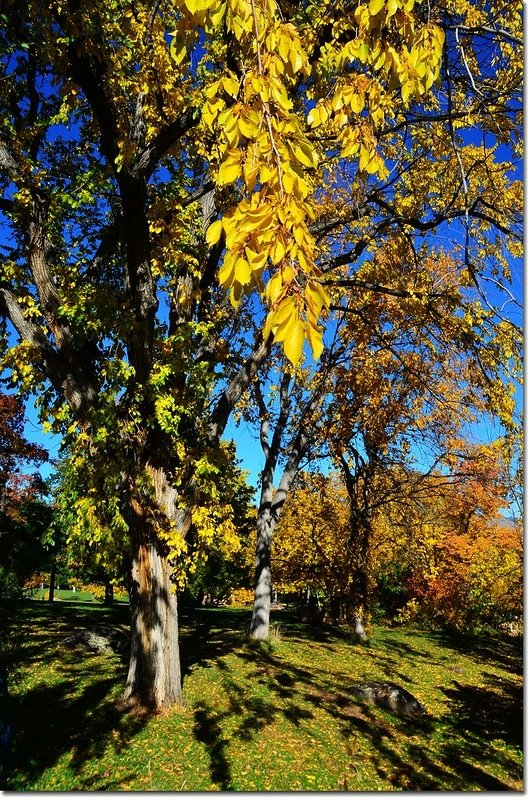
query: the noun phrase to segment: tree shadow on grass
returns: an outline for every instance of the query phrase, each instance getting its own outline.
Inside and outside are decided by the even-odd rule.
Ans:
[[[209,754],[211,778],[219,787],[223,791],[234,791],[229,764],[226,754],[226,746],[229,740],[223,736],[220,722],[223,716],[218,714],[205,703],[198,703],[194,710],[194,717],[195,721],[194,730],[195,738],[204,744]]]
[[[75,604],[59,603],[43,607],[28,601],[19,610],[20,625],[11,625],[2,648],[2,657],[8,673],[8,712],[12,733],[12,738],[7,770],[3,777],[5,788],[12,790],[28,790],[42,773],[68,754],[68,771],[80,777],[71,788],[101,789],[114,787],[113,776],[98,775],[88,778],[80,775],[86,762],[101,757],[109,744],[116,752],[124,748],[130,738],[145,725],[148,717],[121,712],[115,702],[125,681],[125,667],[118,656],[97,655],[84,649],[66,647],[62,641],[77,628],[112,623],[113,629],[127,618],[122,609],[83,610],[70,608]],[[26,685],[27,673],[22,667],[32,661],[39,663],[31,667],[31,675],[41,679],[37,684]]]
[[[393,738],[396,724],[402,735],[406,731],[410,735],[431,730],[430,720],[394,720],[389,723],[372,708],[356,700],[350,690],[353,682],[351,676],[339,673],[329,676],[318,671],[287,664],[267,648],[249,645],[239,653],[240,657],[251,669],[246,675],[246,684],[241,675],[230,670],[221,680],[226,703],[225,710],[213,709],[202,702],[195,707],[195,714],[201,725],[198,737],[207,747],[210,758],[212,779],[223,790],[234,789],[226,747],[229,740],[224,731],[226,725],[231,731],[231,738],[249,742],[255,740],[274,722],[284,720],[295,728],[311,733],[317,713],[323,710],[336,719],[346,746],[351,735],[359,733],[371,741],[373,750],[385,749],[395,766],[410,775],[411,765],[398,757],[391,747],[384,748],[385,741]],[[264,686],[269,690],[266,696],[249,695],[248,680],[255,689]]]
[[[181,614],[180,647],[181,665],[183,681],[194,667],[203,666],[214,660],[243,645],[246,639],[245,628],[248,614],[242,610],[220,609],[185,609]]]
[[[488,752],[488,739],[500,739],[508,746],[519,745],[522,720],[517,684],[490,673],[494,688],[481,690],[454,683],[451,689],[440,688],[450,703],[450,712],[443,718],[403,718],[362,702],[352,691],[355,676],[336,671],[330,674],[306,665],[295,665],[275,653],[274,649],[247,644],[239,645],[237,652],[241,665],[236,672],[227,665],[225,647],[219,655],[215,654],[218,644],[207,649],[210,662],[223,667],[221,681],[226,702],[222,710],[202,704],[195,709],[196,718],[202,721],[201,736],[210,753],[212,779],[224,790],[234,786],[227,752],[228,736],[248,742],[262,737],[268,726],[283,719],[289,724],[310,734],[317,714],[326,713],[335,720],[344,741],[345,751],[360,735],[368,745],[362,757],[370,759],[377,774],[397,789],[430,791],[469,788],[489,791],[514,789],[493,774],[500,767],[518,782],[523,768],[501,748]],[[392,651],[422,665],[442,663],[435,657],[399,640]],[[313,639],[311,626],[298,625],[281,633],[284,640]],[[345,775],[340,787],[353,789],[356,765],[354,757],[351,762],[351,774]],[[336,636],[334,629],[320,631],[317,638],[332,644]],[[481,715],[482,708],[488,709],[498,722],[487,728]],[[381,655],[376,649],[366,651],[376,662]],[[398,677],[389,670],[389,678]]]
[[[69,769],[78,776],[87,761],[100,758],[110,743],[116,752],[121,751],[127,743],[146,723],[148,717],[140,715],[126,715],[119,711],[112,698],[116,685],[116,677],[94,679],[93,672],[78,670],[73,671],[74,676],[53,685],[43,683],[29,689],[22,694],[13,696],[10,703],[13,731],[12,755],[7,781],[7,788],[17,790],[28,788],[48,768],[53,766],[65,753],[70,753]],[[80,692],[77,688],[81,680],[91,680]],[[94,785],[95,777],[88,788],[102,790],[100,784]]]
[[[489,740],[501,740],[505,743],[523,749],[523,687],[492,674],[494,684],[483,687],[464,685],[455,680],[452,687],[441,689],[451,702],[448,718],[471,742],[481,743],[485,737]]]
[[[475,661],[497,667],[517,675],[522,675],[523,665],[523,637],[511,637],[504,635],[468,635],[455,632],[437,632],[429,634],[433,640],[442,646],[466,656],[472,656]]]

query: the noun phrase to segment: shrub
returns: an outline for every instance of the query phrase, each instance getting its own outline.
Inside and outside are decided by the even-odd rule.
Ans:
[[[103,603],[105,599],[105,587],[103,584],[91,583],[85,583],[78,587],[77,586],[78,591],[86,592],[92,594],[93,602],[98,602]]]
[[[15,600],[21,596],[22,592],[22,587],[18,576],[12,571],[7,568],[0,565],[0,602]]]
[[[244,588],[239,588],[233,590],[230,595],[229,602],[229,606],[252,606],[254,602],[254,591],[250,589]]]

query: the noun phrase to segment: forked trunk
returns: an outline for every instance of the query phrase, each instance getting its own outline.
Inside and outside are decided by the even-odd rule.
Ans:
[[[129,590],[131,613],[131,646],[129,668],[124,697],[126,703],[156,710],[166,708],[182,701],[181,671],[180,667],[177,598],[174,585],[171,580],[171,570],[164,545],[160,543],[153,528],[154,520],[150,509],[140,507],[137,501],[132,502],[134,518],[131,540],[133,549]],[[160,497],[159,486],[155,486],[157,497]],[[165,503],[160,505],[164,512],[168,510]],[[166,485],[164,495],[171,491]]]
[[[275,461],[270,458],[262,476],[262,488],[257,521],[257,530],[255,572],[255,594],[253,612],[250,628],[250,637],[259,640],[268,640],[269,631],[271,600],[271,549],[275,528],[280,518],[284,504],[296,475],[300,461],[305,451],[305,439],[301,432],[296,440],[285,468],[277,491],[275,492],[272,483]]]

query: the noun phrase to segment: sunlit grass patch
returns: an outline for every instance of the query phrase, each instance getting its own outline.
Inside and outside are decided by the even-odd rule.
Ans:
[[[521,647],[517,640],[452,637],[418,631],[376,627],[369,645],[354,644],[343,630],[297,624],[287,614],[275,616],[282,632],[269,646],[257,647],[244,636],[248,610],[224,609],[190,611],[184,614],[182,646],[186,706],[158,716],[124,715],[115,706],[125,681],[126,658],[65,646],[64,639],[75,630],[103,623],[127,628],[127,609],[63,604],[24,603],[19,609],[7,649],[13,741],[10,775],[5,788],[16,790],[245,791],[493,790],[522,789]],[[392,681],[412,692],[428,711],[427,719],[407,719],[361,700],[352,691],[353,684],[368,681]]]

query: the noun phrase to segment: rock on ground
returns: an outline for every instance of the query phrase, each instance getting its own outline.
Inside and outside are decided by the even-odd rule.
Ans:
[[[81,630],[65,638],[62,643],[68,647],[76,647],[81,646],[100,653],[122,653],[126,650],[128,643],[128,637],[122,631],[111,628],[98,627],[96,628],[89,628]]]
[[[355,684],[352,688],[352,692],[365,701],[370,702],[387,709],[399,715],[408,716],[426,716],[427,712],[424,706],[409,692],[396,684],[381,682],[370,682],[363,684]]]

